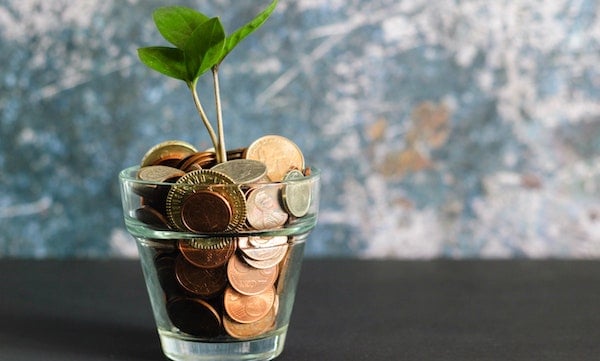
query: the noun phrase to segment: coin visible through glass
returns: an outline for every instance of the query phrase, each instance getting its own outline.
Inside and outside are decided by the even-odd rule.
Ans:
[[[261,294],[250,296],[241,294],[231,287],[227,287],[224,293],[224,307],[228,315],[235,321],[242,323],[250,323],[255,322],[266,316],[274,304],[275,296],[275,288],[271,287]]]
[[[259,269],[251,267],[245,263],[237,256],[230,257],[227,267],[227,275],[231,286],[239,292],[245,295],[256,295],[264,292],[269,288],[273,286],[278,276],[278,268],[275,266],[263,269]]]
[[[231,336],[239,339],[252,338],[263,334],[269,331],[274,327],[277,313],[276,311],[276,307],[273,306],[266,316],[252,323],[239,323],[232,319],[226,314],[223,315],[223,326],[226,332]]]
[[[260,244],[254,239],[254,243],[261,245],[258,247],[254,246],[250,241],[250,237],[238,237],[238,247],[245,256],[257,261],[273,259],[278,257],[281,252],[286,252],[287,248],[287,236],[276,236],[274,237],[263,238],[267,240]],[[264,239],[260,237],[251,237],[255,239],[259,238]]]
[[[167,313],[173,325],[183,332],[198,337],[215,337],[222,333],[221,321],[221,317],[214,307],[207,302],[203,300],[195,298],[176,298],[168,302],[167,307]]]
[[[184,289],[189,292],[204,298],[209,298],[218,294],[224,289],[227,283],[227,273],[224,266],[216,268],[200,268],[188,262],[184,257],[180,255],[175,262],[175,272],[177,280]]]
[[[178,241],[178,247],[181,253],[189,262],[198,267],[205,268],[216,268],[225,265],[234,253],[236,249],[236,242],[229,238],[212,238],[214,239],[182,240]]]

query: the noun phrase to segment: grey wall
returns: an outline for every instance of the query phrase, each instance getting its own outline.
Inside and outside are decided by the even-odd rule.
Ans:
[[[309,241],[307,255],[418,258],[443,257],[599,257],[600,247],[600,9],[595,0],[505,1],[352,0],[348,1],[283,0],[271,19],[228,57],[220,70],[229,147],[245,146],[263,134],[274,133],[289,137],[301,146],[309,163],[324,169],[320,223]],[[182,139],[203,147],[209,143],[184,84],[149,71],[136,58],[136,47],[162,43],[151,19],[152,10],[166,1],[58,1],[14,0],[0,3],[0,256],[54,257],[135,255],[135,245],[124,229],[117,183],[117,171],[138,161],[149,146],[166,139]],[[269,1],[181,1],[211,15],[220,15],[229,32],[248,19]],[[201,93],[210,98],[209,82],[201,84]]]

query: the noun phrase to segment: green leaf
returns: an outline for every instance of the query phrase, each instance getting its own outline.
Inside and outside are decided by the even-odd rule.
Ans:
[[[187,75],[183,51],[179,49],[167,47],[147,47],[138,49],[138,55],[140,59],[145,65],[154,70],[170,77],[186,81],[190,80]]]
[[[181,49],[185,46],[190,36],[197,27],[203,23],[209,20],[209,17],[193,9],[181,6],[167,6],[156,9],[153,14],[155,24],[162,36],[168,41],[177,47]]]
[[[267,7],[252,20],[248,23],[236,30],[236,31],[226,38],[225,45],[218,63],[221,63],[226,56],[246,37],[261,26],[269,17],[276,7],[278,0],[273,0]]]
[[[207,70],[217,64],[223,49],[225,41],[225,32],[219,18],[215,17],[203,23],[196,28],[189,38],[184,48],[185,60],[188,77],[194,79],[199,77]]]

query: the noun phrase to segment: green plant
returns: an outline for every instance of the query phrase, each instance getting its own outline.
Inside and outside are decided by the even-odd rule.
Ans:
[[[278,0],[272,0],[270,4],[252,20],[227,36],[219,17],[209,17],[193,9],[180,6],[167,6],[156,9],[153,14],[155,25],[163,37],[175,47],[157,46],[138,48],[138,56],[143,63],[152,69],[170,77],[184,81],[191,91],[195,106],[214,146],[218,163],[227,161],[223,130],[223,123],[218,72],[221,64],[227,55],[247,36],[262,25],[275,9]],[[217,123],[217,129],[216,133],[200,101],[197,90],[197,84],[200,77],[210,69],[212,73]]]

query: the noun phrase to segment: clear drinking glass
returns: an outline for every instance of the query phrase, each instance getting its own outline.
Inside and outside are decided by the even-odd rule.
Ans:
[[[125,222],[128,231],[136,240],[146,284],[163,352],[171,360],[270,360],[279,355],[283,349],[300,272],[305,241],[317,222],[319,198],[320,172],[314,169],[305,177],[277,182],[262,182],[251,184],[195,184],[185,185],[166,182],[150,182],[137,179],[138,166],[124,169],[119,175]],[[236,194],[243,204],[234,204],[224,216],[231,220],[238,217],[241,224],[233,230],[210,232],[181,231],[175,224],[181,219],[170,219],[167,215],[186,213],[180,209],[173,210],[173,187],[186,194],[197,193],[201,202],[206,192],[216,192],[221,195]],[[275,214],[264,214],[261,219],[260,204],[277,202]],[[218,223],[217,215],[211,213],[204,221]]]

